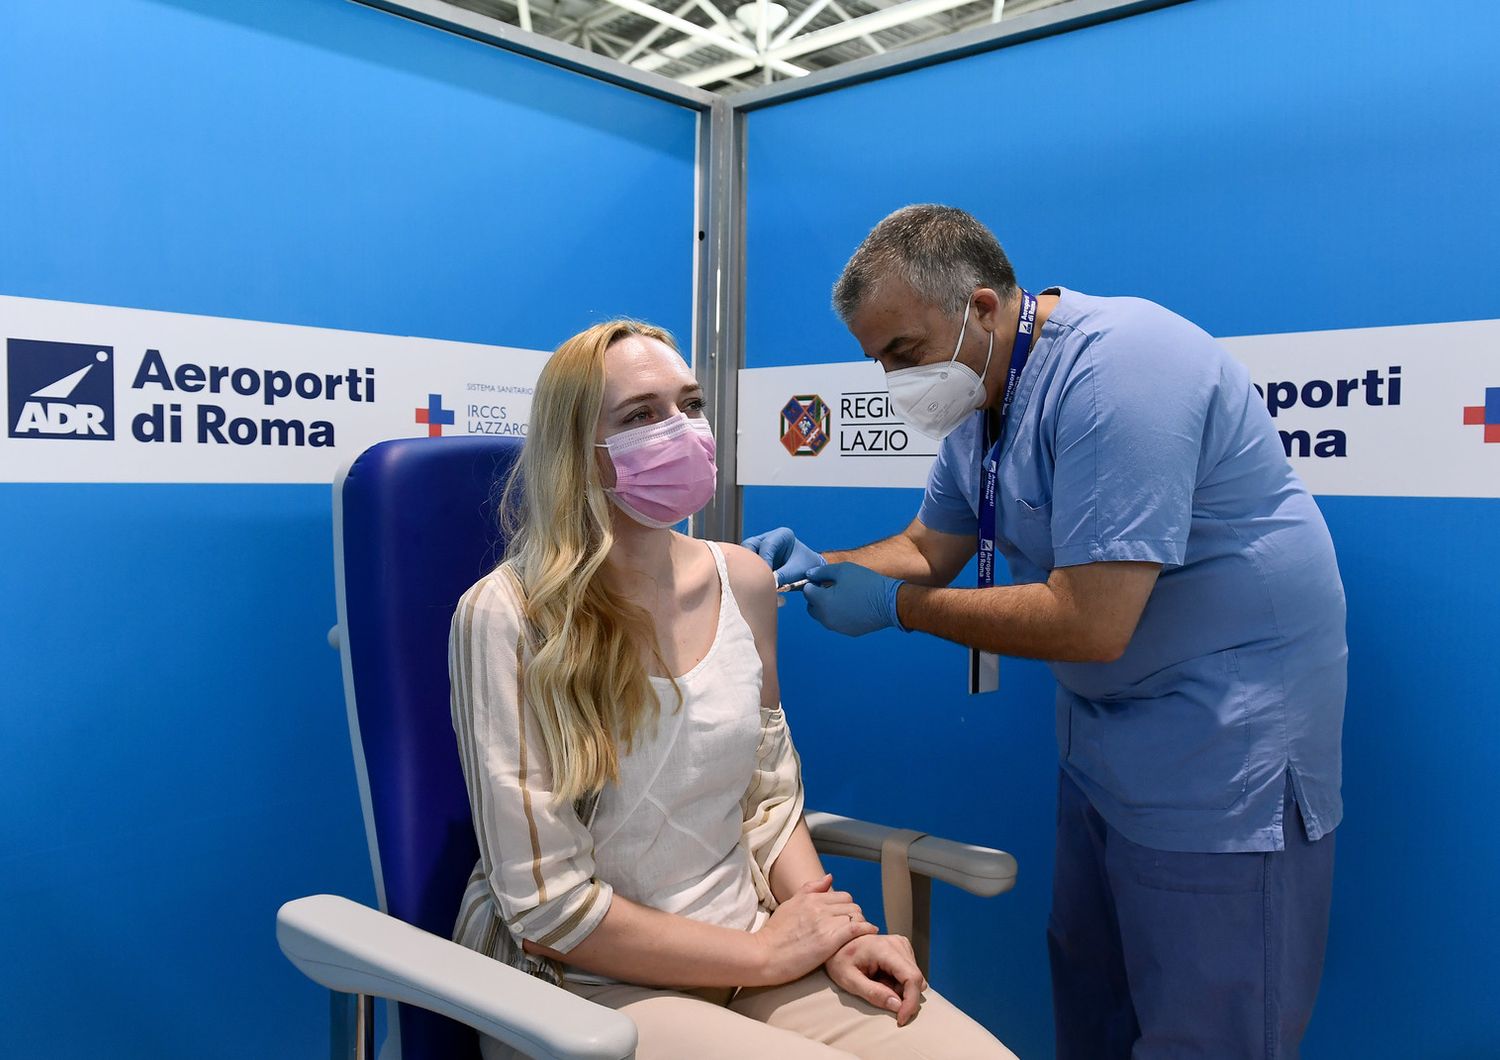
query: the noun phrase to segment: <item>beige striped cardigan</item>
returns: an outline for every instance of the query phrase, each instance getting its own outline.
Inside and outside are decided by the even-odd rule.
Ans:
[[[524,953],[520,941],[527,939],[565,954],[587,937],[605,916],[614,891],[594,874],[593,839],[588,827],[597,796],[574,805],[553,803],[548,765],[537,720],[518,693],[526,642],[518,585],[504,565],[478,581],[459,601],[451,625],[449,651],[451,707],[480,855],[466,887],[453,937],[461,944],[556,984],[564,972],[556,961]],[[758,899],[766,911],[776,908],[768,879],[770,866],[801,818],[803,802],[800,769],[782,711],[762,709],[756,771],[745,793],[742,834]]]

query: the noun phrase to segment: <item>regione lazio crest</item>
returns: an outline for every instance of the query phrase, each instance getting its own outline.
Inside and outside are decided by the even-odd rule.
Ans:
[[[782,409],[780,416],[780,438],[782,444],[792,456],[817,456],[826,446],[830,438],[831,421],[829,408],[817,394],[793,396]]]

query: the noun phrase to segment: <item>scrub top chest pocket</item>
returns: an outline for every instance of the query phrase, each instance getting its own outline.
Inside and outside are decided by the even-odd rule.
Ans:
[[[1055,564],[1052,530],[1053,500],[1051,459],[1046,447],[1034,432],[1023,432],[1012,438],[1001,455],[998,471],[997,546],[1010,563],[1012,580],[1019,583],[1045,581]]]
[[[1011,497],[1005,505],[998,529],[1001,537],[1010,543],[1014,551],[1044,579],[1054,566],[1054,556],[1051,525],[1052,505],[1050,497],[1031,500],[1021,497]],[[1012,570],[1017,581],[1034,580],[1026,576],[1029,572],[1022,570]],[[1006,550],[1008,557],[1012,551]]]

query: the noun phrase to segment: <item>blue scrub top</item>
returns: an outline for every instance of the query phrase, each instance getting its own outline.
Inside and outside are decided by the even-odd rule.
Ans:
[[[1330,536],[1319,509],[1290,467],[1272,421],[1245,368],[1195,325],[1152,302],[1053,289],[1061,298],[1038,337],[1006,423],[998,475],[997,547],[1007,559],[1014,583],[1044,582],[1053,568],[1105,561],[1150,561],[1163,568],[1125,655],[1111,664],[1050,663],[1058,683],[1057,732],[1063,767],[1111,824],[1135,843],[1163,850],[1211,852],[1283,849],[1283,798],[1288,774],[1309,836],[1317,840],[1341,821],[1341,735],[1346,685],[1345,599]],[[977,537],[983,412],[943,440],[918,517],[932,530]]]

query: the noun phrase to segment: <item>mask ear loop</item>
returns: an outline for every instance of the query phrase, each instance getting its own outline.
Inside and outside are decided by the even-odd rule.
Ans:
[[[966,330],[967,322],[972,301],[972,298],[966,302],[964,316],[961,326],[960,334],[956,343],[954,352],[950,359],[949,365],[945,367],[945,371],[942,378],[947,378],[946,368],[951,368],[955,362],[961,349]],[[986,371],[987,369],[988,360],[986,363]]]
[[[984,381],[987,375],[988,367],[992,360],[994,337],[994,333],[992,329],[989,333],[989,338],[985,363],[978,377],[977,387],[979,392],[978,396],[982,396],[984,389]],[[955,363],[961,348],[972,303],[972,295],[970,300],[966,303],[964,319],[953,356],[950,360],[950,366]]]
[[[979,384],[982,390],[987,371],[992,358],[994,338],[994,331],[990,331],[986,359],[984,366],[979,376]]]

